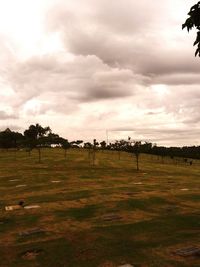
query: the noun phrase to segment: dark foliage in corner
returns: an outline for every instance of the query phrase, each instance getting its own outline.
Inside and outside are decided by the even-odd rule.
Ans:
[[[182,29],[187,28],[188,32],[194,28],[198,29],[197,30],[196,40],[195,41],[193,45],[196,46],[197,44],[197,50],[196,48],[195,56],[197,56],[197,54],[200,58],[200,0],[198,3],[191,7],[191,8],[188,14],[189,16],[186,20],[184,24],[182,25]]]

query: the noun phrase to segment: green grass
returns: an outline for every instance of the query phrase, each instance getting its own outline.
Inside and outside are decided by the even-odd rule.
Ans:
[[[72,218],[76,220],[82,220],[92,218],[95,214],[95,213],[98,208],[98,206],[96,205],[88,205],[81,208],[71,208],[65,211],[57,211],[56,214],[57,215],[60,217],[65,217]]]
[[[167,267],[175,266],[180,267],[195,267],[200,266],[200,259],[195,257],[187,258],[175,257],[172,253],[175,249],[190,246],[200,246],[199,240],[200,216],[200,199],[199,192],[200,184],[199,161],[195,161],[193,166],[182,165],[175,165],[171,159],[165,159],[165,165],[157,156],[141,155],[140,160],[141,171],[137,172],[135,168],[135,159],[126,153],[121,153],[121,160],[119,160],[117,152],[99,151],[96,156],[97,162],[96,166],[90,166],[87,151],[79,149],[69,150],[65,161],[63,149],[42,149],[42,164],[38,163],[37,151],[32,151],[30,157],[26,151],[17,151],[15,160],[14,152],[0,151],[0,164],[1,168],[0,177],[0,248],[1,256],[0,267],[33,267],[37,266],[60,267],[103,267],[108,266],[113,267],[127,263],[142,267],[158,267],[162,266]],[[4,208],[7,205],[16,205],[20,200],[24,200],[26,205],[38,204],[41,208],[29,210],[22,209],[6,212]],[[42,228],[46,232],[20,238],[19,233],[34,228]],[[42,252],[33,259],[23,258],[24,253],[30,250],[38,250]],[[110,220],[105,220],[106,216],[115,216]],[[59,180],[61,183],[52,183],[51,180]],[[15,187],[21,184],[26,184],[26,187]],[[9,181],[14,179],[19,179],[19,181]],[[185,187],[189,191],[182,191]]]
[[[132,210],[136,209],[145,210],[149,210],[149,211],[153,209],[157,208],[163,205],[169,204],[171,203],[163,198],[159,197],[150,197],[146,199],[129,199],[121,201],[117,203],[117,207],[122,209],[125,210]]]

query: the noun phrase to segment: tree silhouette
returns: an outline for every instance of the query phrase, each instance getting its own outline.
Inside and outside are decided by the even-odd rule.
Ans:
[[[93,141],[92,159],[92,161],[93,167],[95,165],[96,157],[96,151],[97,147],[99,144],[95,138]]]
[[[63,150],[64,148],[65,154],[65,161],[67,157],[67,151],[71,146],[71,145],[68,141],[67,139],[61,138],[61,143]]]
[[[102,141],[101,143],[100,141],[101,149],[104,150],[106,149],[106,144],[107,146],[106,141]]]
[[[136,159],[136,168],[138,172],[139,170],[139,158],[141,151],[141,141],[135,141],[131,142],[129,138],[128,141],[129,139],[127,148],[128,152],[129,152],[134,154]]]
[[[24,136],[20,133],[12,131],[8,128],[4,131],[1,131],[0,134],[0,147],[4,149],[14,149],[14,157],[16,160],[16,153],[19,148],[23,146],[24,138]]]
[[[30,151],[35,148],[39,149],[38,150],[38,160],[40,164],[41,162],[41,148],[44,144],[46,140],[47,139],[43,137],[49,136],[47,135],[52,132],[51,131],[50,127],[44,127],[44,129],[41,125],[38,124],[34,125],[30,125],[28,129],[24,131],[24,135],[26,139],[26,143],[30,150]]]
[[[197,44],[197,50],[196,48],[195,56],[197,56],[197,54],[200,58],[200,0],[198,3],[192,6],[188,14],[189,16],[186,20],[184,24],[182,24],[182,29],[187,28],[188,32],[194,28],[198,29],[197,30],[196,40],[195,41],[193,45],[196,46]]]

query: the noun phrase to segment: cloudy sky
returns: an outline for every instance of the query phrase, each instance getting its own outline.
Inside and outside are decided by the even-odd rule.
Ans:
[[[82,139],[87,140],[91,138],[105,139],[107,129],[109,139],[127,138],[129,136],[137,140],[146,140],[165,145],[200,145],[200,59],[194,57],[195,50],[192,46],[195,36],[195,32],[188,34],[186,30],[182,31],[181,26],[185,19],[190,7],[198,1],[170,0],[161,1],[149,0],[7,0],[0,0],[0,129],[10,128],[22,132],[31,124],[39,123],[45,126],[49,125],[53,131],[70,140],[75,139]]]

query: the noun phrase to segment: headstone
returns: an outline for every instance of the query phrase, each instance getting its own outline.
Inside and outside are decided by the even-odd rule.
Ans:
[[[37,250],[29,250],[25,252],[22,254],[22,258],[26,260],[35,260],[37,256],[43,252],[43,250],[39,249],[35,249]]]
[[[172,252],[177,255],[185,257],[192,256],[200,256],[200,248],[198,247],[186,247],[188,248],[177,249],[176,251]]]
[[[28,205],[23,207],[25,208],[23,209],[33,209],[40,208],[40,206],[38,205]]]
[[[23,207],[20,205],[13,205],[11,206],[6,206],[5,209],[6,211],[10,211],[17,210],[21,209]]]
[[[183,188],[179,190],[183,191],[189,191],[189,189],[187,188]]]
[[[35,228],[33,229],[32,229],[18,233],[20,234],[18,235],[23,237],[37,234],[38,234],[46,232],[42,229],[40,228]]]
[[[116,214],[110,214],[106,215],[102,217],[103,221],[117,221],[122,219],[122,217]]]

